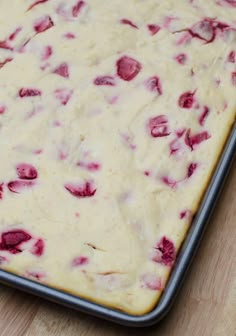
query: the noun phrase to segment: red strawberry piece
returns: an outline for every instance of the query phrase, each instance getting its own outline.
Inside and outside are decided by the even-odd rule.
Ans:
[[[236,52],[235,51],[231,51],[228,56],[228,61],[231,63],[236,63]]]
[[[36,179],[38,175],[37,171],[35,167],[29,164],[23,163],[19,164],[18,164],[16,168],[18,176],[21,179],[31,180]]]
[[[37,149],[33,151],[33,154],[38,155],[42,154],[43,150],[41,149]]]
[[[16,254],[22,252],[20,248],[20,245],[23,243],[28,241],[32,238],[31,235],[20,229],[18,230],[13,230],[2,233],[1,237],[0,250],[4,250],[9,252],[13,254]]]
[[[2,62],[0,62],[0,69],[5,65],[13,60],[13,58],[8,58],[6,59]]]
[[[236,0],[222,0],[230,6],[236,8]]]
[[[44,241],[42,239],[38,239],[36,243],[34,245],[31,251],[32,254],[39,257],[43,255],[45,247]]]
[[[183,128],[176,131],[176,133],[177,137],[180,138],[183,136],[186,130],[187,129]]]
[[[41,55],[41,59],[44,61],[49,59],[53,53],[52,47],[48,45],[49,46],[46,46],[43,50],[42,54]]]
[[[36,182],[28,180],[16,180],[8,183],[7,186],[10,191],[14,193],[20,193],[22,190],[27,189],[34,186]]]
[[[139,73],[142,67],[140,63],[134,59],[128,56],[123,56],[118,60],[116,64],[117,68],[117,73],[120,78],[126,81],[130,81],[134,79]]]
[[[199,124],[202,126],[204,126],[206,119],[210,112],[210,109],[206,106],[204,106],[204,109],[201,115],[200,114],[198,121],[199,119]]]
[[[88,163],[86,166],[86,168],[90,171],[96,171],[100,169],[100,164],[95,162],[90,162],[92,163]]]
[[[5,105],[1,105],[0,103],[0,115],[5,113],[6,109],[6,106]]]
[[[65,78],[69,78],[69,68],[67,63],[64,62],[60,64],[53,72],[54,73],[61,76]]]
[[[73,93],[74,92],[70,89],[64,88],[60,88],[62,89],[58,89],[54,91],[55,97],[61,104],[62,105],[67,105],[67,104],[69,101]]]
[[[185,136],[185,141],[186,145],[190,147],[192,151],[194,148],[194,146],[200,144],[202,142],[207,140],[211,137],[207,131],[205,131],[192,135],[191,136],[191,131],[189,128]]]
[[[180,95],[179,100],[178,98],[178,103],[181,108],[183,108],[188,109],[192,107],[195,100],[194,96],[195,94],[195,90],[194,92],[188,91]]]
[[[16,30],[9,36],[9,40],[12,41],[13,41],[22,29],[23,28],[20,27],[16,28]]]
[[[58,156],[61,161],[62,159],[62,161],[67,159],[68,155],[68,154],[67,150],[62,148],[63,149],[59,149],[59,155]]]
[[[161,179],[163,183],[167,185],[169,187],[173,189],[176,187],[177,183],[178,182],[173,179],[167,176],[163,176]]]
[[[33,278],[38,281],[42,281],[44,277],[45,279],[46,275],[46,274],[42,272],[31,271],[27,271],[26,274],[27,277]]]
[[[35,2],[31,5],[29,7],[27,10],[28,11],[32,9],[38,5],[42,4],[50,0],[39,0]]]
[[[29,97],[40,96],[42,95],[42,92],[40,90],[33,88],[21,88],[18,93],[21,98]]]
[[[184,210],[180,212],[179,217],[181,219],[187,219],[185,218],[191,219],[192,217],[192,212],[189,210]]]
[[[136,29],[138,29],[138,26],[131,21],[132,20],[125,19],[121,19],[120,22],[121,24],[128,25]]]
[[[168,266],[172,266],[176,257],[176,252],[175,247],[172,241],[164,236],[160,240],[156,245],[154,248],[156,253],[152,260],[158,263]]]
[[[112,76],[99,76],[94,79],[93,83],[98,86],[114,86],[116,85],[115,80]]]
[[[44,17],[43,17],[37,20],[36,21],[34,25],[34,29],[36,32],[37,33],[41,33],[49,29],[54,26],[54,24],[50,16],[46,16]]]
[[[182,210],[184,211],[181,211],[179,218],[180,216],[180,219],[184,219],[186,216],[186,210]]]
[[[198,165],[196,164],[198,163],[192,163],[188,166],[187,171],[187,177],[189,178],[193,175],[196,170]]]
[[[85,1],[78,1],[76,5],[72,8],[72,16],[74,17],[78,17],[78,16],[80,13],[82,9],[85,5],[86,4]]]
[[[206,18],[201,21],[196,23],[191,29],[188,29],[189,34],[194,38],[197,38],[206,42],[206,43],[210,43],[214,41],[217,35],[217,31],[223,32],[230,28],[228,24],[212,19],[208,18],[207,18]]]
[[[150,77],[146,82],[146,87],[147,87],[149,91],[156,92],[160,95],[162,94],[162,87],[161,82],[158,76],[152,76],[154,77]]]
[[[0,41],[0,49],[2,49],[11,50],[12,52],[13,48],[14,47],[11,47],[7,40],[3,40],[5,41]]]
[[[232,82],[233,85],[236,86],[236,72],[232,72],[231,76]]]
[[[183,53],[178,54],[175,58],[175,59],[179,64],[184,65],[185,64],[187,59],[187,55]]]
[[[155,24],[148,24],[147,27],[149,31],[152,36],[156,34],[160,31],[161,27],[159,25]]]
[[[203,20],[195,24],[189,31],[189,32],[192,36],[193,37],[201,39],[207,42],[208,43],[212,42],[215,38],[215,33],[212,22],[213,21],[206,19]]]
[[[77,164],[77,166],[87,169],[89,171],[93,172],[98,171],[101,167],[99,163],[93,162],[87,163],[80,161]]]
[[[166,116],[164,115],[160,115],[150,119],[148,123],[148,127],[150,135],[155,138],[158,137],[163,137],[171,135],[168,129],[168,120]]]
[[[88,264],[89,262],[89,261],[88,257],[84,256],[78,256],[80,257],[75,257],[72,262],[72,266],[76,267],[80,266],[84,266]]]
[[[70,183],[68,183],[65,185],[65,189],[69,191],[73,196],[80,198],[85,198],[94,196],[96,192],[96,189],[93,188],[90,182],[86,182],[82,185],[78,185]]]
[[[162,290],[163,288],[162,282],[160,277],[156,276],[155,274],[147,273],[148,274],[144,274],[141,278],[142,283],[141,287],[149,289],[155,291]]]
[[[4,189],[3,191],[4,184],[2,183],[0,183],[0,201],[3,197],[3,195]]]
[[[181,149],[181,145],[178,139],[174,139],[174,141],[173,139],[169,145],[170,149],[170,155],[174,155]]]
[[[64,37],[68,39],[75,39],[76,35],[75,37],[75,34],[69,32],[65,34]]]

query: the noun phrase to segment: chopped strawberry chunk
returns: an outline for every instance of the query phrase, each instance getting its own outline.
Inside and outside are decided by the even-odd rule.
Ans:
[[[13,41],[16,37],[18,34],[22,29],[23,28],[19,27],[18,28],[17,27],[13,33],[11,33],[9,37],[2,41],[0,41],[0,49],[6,49],[11,51],[15,50],[14,49],[10,44],[9,42]]]
[[[12,230],[1,234],[0,250],[4,250],[9,252],[13,254],[16,254],[22,252],[21,248],[20,250],[20,245],[25,242],[29,241],[32,238],[31,235],[22,230]]]
[[[75,267],[87,265],[89,262],[89,261],[88,257],[84,256],[78,256],[80,257],[75,257],[72,262],[72,266],[76,266]]]
[[[13,41],[22,29],[21,27],[17,27],[19,28],[15,28],[17,29],[10,35],[8,39],[11,41]]]
[[[176,250],[174,245],[172,241],[164,236],[160,240],[156,245],[154,248],[156,252],[156,253],[152,260],[158,263],[160,263],[167,266],[172,266],[174,261],[176,257]]]
[[[14,193],[20,193],[22,190],[27,189],[35,185],[35,183],[34,181],[20,180],[16,180],[8,183],[7,186],[10,191]]]
[[[120,22],[121,24],[128,25],[136,29],[138,29],[138,26],[131,21],[127,19],[121,19]]]
[[[89,171],[93,172],[98,171],[101,167],[101,165],[99,163],[95,162],[86,163],[81,161],[80,160],[77,164],[77,166],[87,169]]]
[[[69,68],[67,63],[64,62],[60,64],[53,72],[54,73],[61,76],[65,78],[69,78]]]
[[[231,76],[232,82],[233,85],[236,86],[236,72],[232,72]]]
[[[155,291],[162,290],[163,288],[162,282],[160,277],[156,276],[155,274],[147,273],[148,274],[144,274],[141,279],[142,283],[141,287],[142,287]]]
[[[168,120],[166,116],[164,115],[158,115],[160,116],[153,117],[149,120],[148,125],[148,129],[151,136],[155,138],[158,137],[165,137],[170,135],[170,132],[168,128]]]
[[[236,63],[236,52],[235,51],[231,51],[228,56],[228,61],[231,63]]]
[[[76,35],[75,37],[75,34],[69,32],[65,34],[64,37],[70,40],[71,39],[75,39]]]
[[[117,68],[117,73],[120,78],[126,81],[130,81],[134,79],[139,73],[140,72],[142,67],[140,63],[134,59],[128,56],[123,56],[118,60],[116,64]]]
[[[41,96],[42,94],[42,92],[40,90],[32,88],[21,88],[19,91],[19,96],[22,98],[28,97]]]
[[[147,87],[149,91],[156,92],[160,95],[162,94],[162,87],[161,82],[158,76],[152,76],[154,77],[150,77],[146,82],[146,87]]]
[[[33,278],[38,281],[42,281],[44,277],[45,279],[46,275],[46,274],[42,272],[31,271],[27,271],[26,274],[27,277]]]
[[[165,176],[161,178],[162,182],[168,186],[168,187],[172,188],[172,189],[176,187],[177,183],[178,182],[173,179],[167,176]]]
[[[31,251],[32,254],[38,257],[42,256],[44,252],[45,246],[44,241],[42,239],[38,239],[36,243],[34,245]]]
[[[183,108],[188,109],[192,107],[195,100],[194,98],[195,92],[187,91],[187,92],[182,93],[178,100],[178,103],[181,108]]]
[[[41,53],[41,58],[43,61],[48,60],[51,56],[53,52],[52,47],[48,45],[49,46],[46,46],[43,50],[42,55]]]
[[[65,189],[69,191],[73,196],[80,198],[85,198],[94,196],[96,192],[96,189],[93,188],[90,182],[86,182],[82,185],[77,185],[70,183],[68,183],[65,185]]]
[[[174,155],[181,149],[181,145],[178,139],[179,138],[172,140],[170,144],[169,145],[170,151],[170,155]]]
[[[85,1],[78,1],[76,5],[72,8],[72,16],[74,17],[78,17],[78,16],[80,13],[82,9],[85,5],[86,4]]]
[[[197,38],[206,42],[206,43],[210,43],[214,41],[217,35],[217,31],[223,32],[230,28],[228,24],[212,19],[208,18],[206,18],[201,21],[196,23],[192,28],[187,30],[188,32],[192,37],[193,38]]]
[[[187,58],[186,54],[182,53],[178,54],[175,58],[175,59],[179,64],[184,65],[186,62]]]
[[[236,0],[221,0],[230,6],[236,8]]]
[[[4,184],[2,183],[0,183],[0,201],[3,197],[3,195],[4,189],[3,191]]]
[[[205,131],[192,135],[192,136],[190,135],[191,131],[189,128],[185,136],[185,141],[186,145],[190,147],[192,151],[194,149],[195,145],[197,145],[204,141],[208,140],[211,137],[207,131]]]
[[[98,86],[116,86],[114,77],[110,76],[99,76],[94,79],[94,84]]]
[[[188,166],[187,171],[187,177],[189,178],[193,175],[196,170],[198,165],[196,164],[198,163],[192,163]]]
[[[148,24],[147,27],[149,31],[152,36],[156,34],[160,31],[161,27],[159,25],[155,24]]]
[[[13,58],[8,58],[6,59],[2,62],[0,62],[0,69],[5,65],[13,60]]]
[[[54,26],[54,24],[50,16],[47,16],[43,17],[37,20],[34,25],[34,29],[36,32],[37,33],[41,33],[49,29]]]
[[[14,47],[11,47],[7,40],[3,40],[5,41],[0,41],[0,49],[2,49],[11,50],[12,52],[13,48]]]
[[[6,109],[6,106],[5,105],[1,105],[0,103],[0,115],[5,113]]]
[[[202,113],[199,118],[199,124],[202,126],[204,126],[206,119],[210,112],[210,109],[206,106],[204,106],[204,109]]]
[[[185,211],[181,211],[179,217],[181,218],[179,219],[184,219],[186,216],[186,211],[184,210]]]
[[[16,168],[18,176],[21,179],[31,180],[36,179],[38,175],[37,171],[35,167],[29,164],[23,163],[19,164],[18,164]]]
[[[185,128],[181,128],[181,129],[176,130],[176,134],[178,138],[181,138],[184,134],[186,130]]]
[[[71,89],[65,88],[60,88],[62,89],[57,89],[54,91],[55,97],[61,104],[62,105],[67,105],[67,104],[72,96],[73,92]]]
[[[190,210],[184,210],[180,212],[179,217],[181,220],[184,219],[191,219],[192,217],[192,211]]]

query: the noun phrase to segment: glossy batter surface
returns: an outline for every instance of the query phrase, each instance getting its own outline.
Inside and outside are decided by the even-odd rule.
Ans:
[[[235,118],[236,106],[236,2],[232,0],[207,1],[107,0],[66,1],[46,0],[36,1],[0,0],[0,241],[0,267],[40,282],[133,314],[143,314],[153,308],[164,289],[178,250],[185,236]]]

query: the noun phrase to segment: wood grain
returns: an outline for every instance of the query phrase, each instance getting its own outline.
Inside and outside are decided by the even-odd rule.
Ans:
[[[217,207],[209,225],[197,255],[184,284],[171,311],[165,319],[157,325],[150,328],[137,330],[123,327],[73,311],[6,287],[0,286],[0,336],[111,336],[141,335],[158,336],[236,336],[236,330],[236,200],[236,161],[232,169]]]

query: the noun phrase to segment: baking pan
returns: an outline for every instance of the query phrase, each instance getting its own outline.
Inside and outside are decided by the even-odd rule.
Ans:
[[[2,283],[55,302],[74,309],[127,326],[140,327],[150,326],[163,318],[170,309],[180,287],[183,282],[185,275],[196,252],[206,227],[208,221],[213,210],[236,153],[236,126],[234,126],[222,154],[209,186],[201,203],[201,205],[194,219],[190,229],[179,253],[174,267],[166,287],[156,307],[149,313],[142,316],[134,316],[112,309],[108,308],[75,296],[44,285],[2,270],[0,270],[0,282]]]

